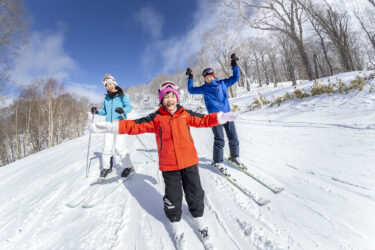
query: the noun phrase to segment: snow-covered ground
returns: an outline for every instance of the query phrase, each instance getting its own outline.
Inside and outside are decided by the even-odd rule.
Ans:
[[[346,95],[327,95],[299,100],[288,101],[280,106],[248,112],[246,107],[259,92],[268,97],[281,95],[286,91],[291,91],[292,87],[266,87],[230,100],[242,107],[241,115],[236,124],[240,140],[241,156],[254,174],[266,182],[284,188],[281,193],[275,194],[244,174],[229,166],[229,170],[239,183],[258,196],[270,200],[268,204],[260,207],[214,171],[210,165],[212,154],[213,136],[210,129],[191,129],[199,153],[201,180],[206,193],[205,212],[213,239],[219,249],[375,249],[375,164],[375,96],[369,93],[367,86],[363,92],[353,91]],[[124,184],[119,177],[122,169],[117,163],[115,172],[109,180],[101,184],[89,186],[96,182],[100,169],[102,135],[93,135],[91,139],[89,177],[86,178],[86,161],[89,133],[82,137],[59,145],[0,168],[0,249],[174,249],[169,223],[164,214],[162,200],[164,187],[161,173],[158,169],[155,139],[153,134],[127,136],[129,152],[137,173]],[[70,208],[65,205],[87,190],[97,189],[94,195],[86,200],[91,203],[112,191],[103,201],[93,208]],[[183,211],[183,220],[190,249],[204,249],[193,226],[185,201]],[[352,79],[356,73],[350,73],[337,76],[345,81]],[[145,111],[133,111],[130,118],[139,117]],[[298,85],[307,90],[311,82]]]

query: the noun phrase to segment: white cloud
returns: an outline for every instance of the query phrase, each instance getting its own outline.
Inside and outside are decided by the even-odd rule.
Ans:
[[[162,30],[164,23],[163,17],[153,8],[149,6],[145,6],[147,7],[142,7],[135,15],[136,20],[141,24],[141,27],[144,32],[149,34],[154,38],[160,38],[162,34]]]
[[[63,47],[64,37],[64,31],[58,31],[55,33],[46,33],[34,31],[31,36],[29,44],[25,46],[22,56],[16,59],[14,67],[10,73],[10,80],[18,85],[26,85],[31,84],[32,80],[36,78],[53,77],[59,80],[68,79],[71,72],[75,71],[77,67],[77,63],[65,52]]]
[[[69,84],[65,84],[65,89],[67,92],[81,96],[87,97],[91,103],[101,105],[103,102],[105,93],[98,93],[98,87],[95,85],[86,84],[82,83],[71,83]]]
[[[185,68],[191,55],[199,51],[201,47],[202,35],[206,32],[215,28],[218,22],[229,18],[224,15],[224,12],[228,10],[215,2],[207,0],[196,0],[198,5],[197,9],[191,21],[192,25],[192,29],[188,30],[184,35],[172,37],[167,39],[162,39],[152,42],[146,47],[142,56],[142,63],[146,65],[158,63],[160,66],[160,73],[174,72],[178,68]],[[218,39],[213,31],[212,35],[212,39]]]
[[[68,54],[64,49],[63,45],[65,40],[64,27],[60,24],[57,32],[44,32],[34,31],[31,36],[30,43],[25,47],[21,57],[16,60],[13,68],[10,73],[10,80],[17,85],[28,85],[38,78],[53,77],[59,82],[63,82],[65,87],[66,92],[87,97],[92,103],[99,104],[103,101],[104,94],[98,93],[98,87],[88,84],[76,83],[69,81],[71,74],[78,70],[78,65]]]
[[[10,106],[13,102],[14,100],[14,96],[9,95],[9,96],[0,95],[0,109]]]

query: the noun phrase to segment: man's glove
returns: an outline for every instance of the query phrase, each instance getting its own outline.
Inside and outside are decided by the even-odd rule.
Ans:
[[[118,106],[115,110],[115,112],[120,113],[118,114],[123,114],[124,112],[123,108],[119,107]]]
[[[189,68],[187,68],[185,75],[186,75],[190,78],[188,79],[192,79],[193,77],[193,73],[191,69]]]
[[[237,61],[239,60],[238,55],[237,57],[235,53],[233,53],[230,58],[231,58],[231,66],[237,66]]]
[[[237,117],[238,119],[239,114],[238,113],[230,112],[227,113],[219,112],[217,115],[218,120],[220,124],[223,124],[229,121],[234,121]]]
[[[96,107],[92,107],[91,110],[92,115],[93,114],[97,114],[98,112],[98,108]]]
[[[119,130],[119,125],[118,120],[115,120],[113,123],[109,122],[98,121],[89,125],[89,130],[94,133],[113,133],[117,134]]]

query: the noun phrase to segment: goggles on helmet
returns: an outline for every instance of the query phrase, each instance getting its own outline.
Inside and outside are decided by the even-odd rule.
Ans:
[[[159,88],[158,91],[160,92],[164,90],[169,87],[170,87],[175,90],[178,91],[179,88],[178,87],[175,83],[169,81],[165,81],[167,82],[162,83]]]
[[[203,69],[202,76],[205,77],[208,75],[210,75],[214,74],[214,70],[211,68],[206,68],[204,71]]]

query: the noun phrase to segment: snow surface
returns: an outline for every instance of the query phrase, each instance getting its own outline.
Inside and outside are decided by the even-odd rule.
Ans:
[[[211,128],[191,129],[199,153],[201,181],[205,191],[205,214],[212,237],[218,249],[375,249],[375,171],[374,167],[375,157],[375,98],[367,86],[362,92],[354,91],[346,95],[326,95],[299,100],[288,101],[280,106],[248,112],[246,107],[259,92],[268,97],[282,96],[284,92],[293,90],[288,84],[280,84],[278,88],[269,87],[253,90],[229,101],[242,107],[241,115],[236,124],[240,140],[241,156],[254,174],[267,183],[284,188],[281,193],[275,194],[244,174],[229,166],[229,170],[239,183],[258,196],[271,201],[267,205],[260,207],[213,170],[211,166],[213,138]],[[164,193],[164,183],[157,162],[157,152],[154,134],[127,136],[129,152],[137,173],[124,184],[119,177],[122,170],[117,156],[115,160],[115,171],[108,181],[94,186],[102,166],[100,162],[103,136],[93,134],[91,138],[89,175],[86,179],[86,160],[89,137],[89,132],[83,137],[68,141],[0,168],[0,249],[174,249],[169,222],[164,214],[162,198]],[[186,231],[189,249],[203,249],[184,200],[182,218]],[[87,201],[94,201],[113,190],[103,201],[93,208],[70,208],[65,205],[93,187],[98,191]],[[354,72],[335,76],[347,83],[358,73]],[[130,118],[140,117],[146,111],[132,111]],[[307,90],[312,83],[304,82],[297,86]],[[201,102],[185,105],[192,108]],[[225,154],[229,152],[226,145]]]

